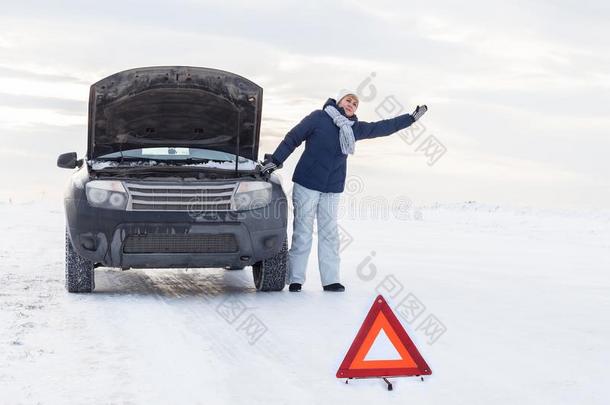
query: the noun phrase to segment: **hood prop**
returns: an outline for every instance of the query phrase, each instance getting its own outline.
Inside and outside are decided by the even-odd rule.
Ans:
[[[240,139],[240,134],[241,124],[237,125],[237,137],[236,141],[235,160],[235,177],[238,177],[239,173],[238,166],[239,161]],[[238,123],[241,123],[241,111],[242,110],[238,109],[237,114]]]

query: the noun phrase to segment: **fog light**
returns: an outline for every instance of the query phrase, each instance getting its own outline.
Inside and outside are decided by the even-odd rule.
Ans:
[[[265,247],[265,248],[269,249],[275,246],[276,244],[277,238],[276,236],[272,236],[265,239],[264,239],[263,243]]]
[[[91,251],[95,251],[96,249],[96,241],[92,234],[82,234],[79,239],[80,239],[81,246],[86,249]]]

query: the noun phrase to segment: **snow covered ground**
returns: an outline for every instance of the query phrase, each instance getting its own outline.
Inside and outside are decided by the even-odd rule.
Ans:
[[[340,223],[346,236],[342,258],[342,280],[347,288],[345,294],[321,292],[315,248],[310,259],[308,279],[301,293],[255,293],[250,271],[196,270],[96,271],[96,292],[83,295],[67,294],[63,287],[63,212],[59,201],[0,205],[2,240],[0,247],[0,403],[135,403],[361,403],[462,404],[569,403],[604,404],[610,395],[610,274],[610,213],[523,210],[473,204],[440,205],[424,208],[407,219],[342,219]],[[404,298],[424,309],[399,317],[434,373],[423,382],[413,378],[395,378],[391,393],[379,379],[344,381],[334,375],[379,290],[396,310]]]

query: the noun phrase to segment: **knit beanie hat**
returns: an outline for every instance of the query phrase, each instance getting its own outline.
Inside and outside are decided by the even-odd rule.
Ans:
[[[339,91],[335,100],[337,100],[336,101],[338,105],[341,100],[341,99],[349,95],[353,96],[354,97],[359,101],[359,97],[356,94],[356,93],[350,90],[344,89],[343,89]]]

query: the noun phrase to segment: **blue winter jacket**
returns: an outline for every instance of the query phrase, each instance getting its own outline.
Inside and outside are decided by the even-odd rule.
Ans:
[[[334,106],[342,114],[347,117],[343,108],[337,106],[336,100],[329,98],[321,109],[313,111],[287,133],[272,155],[273,163],[282,164],[288,157],[301,143],[305,140],[305,149],[297,164],[292,179],[295,182],[307,188],[323,192],[339,193],[344,191],[346,175],[347,155],[343,154],[340,146],[339,129],[334,123],[332,119],[323,109],[328,105]],[[414,121],[413,117],[409,114],[400,115],[393,118],[374,122],[358,121],[356,114],[348,119],[356,122],[352,127],[356,141],[389,135],[411,125]]]

